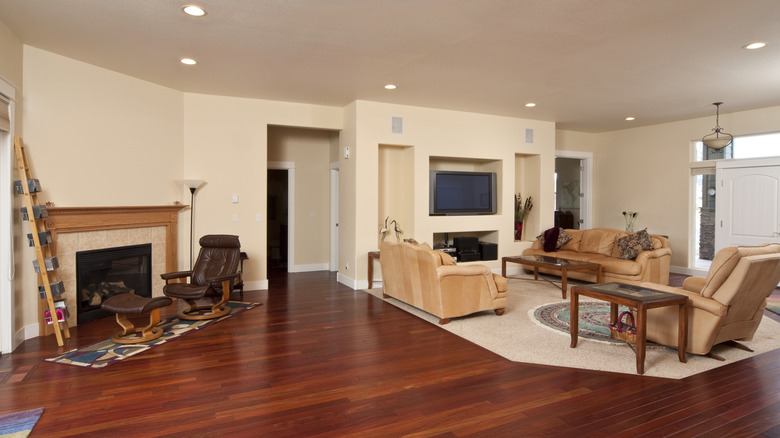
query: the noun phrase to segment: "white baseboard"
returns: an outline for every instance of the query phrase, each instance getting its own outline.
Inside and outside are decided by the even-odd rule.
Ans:
[[[23,342],[28,339],[34,338],[40,335],[38,322],[33,324],[30,324],[23,327],[14,334],[12,341],[13,344],[12,349],[16,348]]]
[[[262,280],[260,281],[245,281],[244,284],[244,290],[267,290],[268,288],[268,280]]]

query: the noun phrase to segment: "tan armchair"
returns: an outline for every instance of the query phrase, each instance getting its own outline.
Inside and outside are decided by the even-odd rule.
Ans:
[[[452,317],[459,317],[486,310],[493,310],[498,316],[505,312],[506,302],[507,280],[498,274],[493,274],[487,266],[477,264],[458,266],[450,256],[439,251],[434,251],[426,244],[399,243],[383,242],[380,251],[380,259],[385,297],[392,297],[411,305],[440,318],[439,324],[447,324]]]
[[[767,297],[772,293],[780,281],[780,243],[754,247],[728,247],[719,251],[713,260],[707,277],[690,277],[685,280],[682,289],[650,283],[643,283],[649,287],[689,296],[689,318],[687,351],[696,354],[709,354],[712,346],[728,341],[752,339],[762,319]],[[677,346],[677,308],[650,309],[647,314],[647,340],[670,346]],[[735,343],[739,348],[748,348]]]

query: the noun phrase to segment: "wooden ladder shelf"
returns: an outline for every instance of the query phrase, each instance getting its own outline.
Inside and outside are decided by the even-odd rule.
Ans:
[[[55,300],[54,287],[58,296],[63,293],[62,283],[57,281],[55,272],[58,265],[56,257],[52,257],[51,243],[49,237],[51,233],[47,231],[43,218],[46,217],[45,206],[39,206],[37,199],[37,192],[41,189],[37,180],[32,178],[30,169],[21,138],[15,137],[14,144],[20,180],[15,182],[15,189],[18,195],[22,189],[25,200],[26,212],[23,210],[30,225],[31,233],[28,237],[30,241],[30,246],[35,246],[37,269],[40,274],[40,278],[49,314],[48,320],[50,320],[59,346],[64,346],[63,334],[66,340],[70,335],[67,319],[67,312],[64,306],[58,307],[58,304],[64,304],[64,299]],[[42,242],[42,238],[47,240]]]

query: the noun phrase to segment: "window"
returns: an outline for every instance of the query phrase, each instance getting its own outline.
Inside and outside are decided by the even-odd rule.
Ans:
[[[721,150],[716,150],[704,147],[703,143],[700,141],[695,142],[696,152],[696,161],[703,161],[719,159],[731,159],[758,158],[780,156],[780,132],[774,133],[742,136],[734,137],[732,144]]]

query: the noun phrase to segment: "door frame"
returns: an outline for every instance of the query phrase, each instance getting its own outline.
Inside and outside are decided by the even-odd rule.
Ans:
[[[339,186],[339,162],[333,162],[330,167],[330,254],[329,269],[331,272],[338,271],[338,262],[339,218],[338,212],[339,204],[339,198],[338,194]]]
[[[15,340],[14,330],[16,325],[15,302],[15,267],[13,213],[13,200],[12,181],[14,173],[14,163],[13,141],[15,133],[15,87],[0,76],[0,91],[9,101],[10,131],[2,136],[0,147],[0,166],[3,170],[5,177],[0,180],[0,250],[4,254],[0,258],[0,353],[4,354],[12,352],[24,339]]]
[[[579,229],[590,229],[592,222],[593,176],[593,152],[565,150],[555,150],[555,158],[572,158],[582,160],[581,184],[580,185],[583,195],[580,201],[580,216],[583,221]]]

